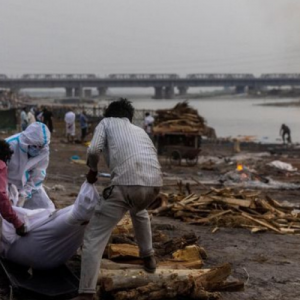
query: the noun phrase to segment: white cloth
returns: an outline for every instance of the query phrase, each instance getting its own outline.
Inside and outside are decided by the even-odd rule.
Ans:
[[[76,116],[74,112],[70,111],[65,114],[65,118],[64,118],[66,125],[66,134],[68,135],[75,136],[75,122]]]
[[[75,136],[75,122],[71,124],[69,123],[66,124],[66,134],[68,135]]]
[[[95,186],[85,182],[82,186],[78,196],[74,204],[63,209],[56,211],[53,209],[40,209],[30,210],[18,207],[13,207],[22,221],[27,225],[28,234],[21,238],[15,234],[15,230],[11,224],[5,221],[3,222],[2,231],[2,237],[0,247],[0,255],[5,258],[22,265],[30,266],[37,269],[47,269],[54,268],[66,262],[76,251],[82,243],[86,224],[83,223],[90,220],[94,211],[96,204],[101,205],[101,200]]]
[[[39,122],[35,122],[27,127],[26,130],[19,134],[17,134],[6,139],[14,153],[8,165],[8,183],[16,186],[19,192],[19,196],[27,198],[26,202],[33,198],[34,194],[39,194],[34,196],[35,197],[41,197],[40,205],[33,208],[54,208],[53,204],[43,189],[42,184],[46,176],[46,171],[49,161],[49,151],[50,137],[51,135],[46,125]],[[42,148],[38,156],[34,157],[28,158],[28,145],[41,146]]]
[[[74,123],[75,121],[75,117],[76,117],[74,112],[70,111],[65,114],[65,119],[64,119],[66,123]]]
[[[34,115],[30,110],[27,114],[28,124],[32,124],[32,123],[36,122],[36,120]]]

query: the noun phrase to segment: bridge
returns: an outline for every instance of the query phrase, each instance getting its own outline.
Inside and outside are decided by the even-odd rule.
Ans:
[[[9,89],[15,91],[19,91],[23,89],[45,88],[49,89],[54,88],[65,88],[67,97],[82,97],[83,94],[88,95],[92,88],[96,88],[100,96],[105,96],[108,88],[131,88],[135,87],[144,88],[154,87],[154,98],[159,99],[173,99],[176,89],[180,95],[186,95],[189,87],[235,87],[237,93],[243,93],[247,90],[259,90],[265,87],[300,86],[300,73],[285,73],[263,74],[259,76],[255,76],[252,74],[226,73],[199,73],[195,74],[189,74],[185,76],[180,76],[176,74],[111,74],[105,77],[101,77],[94,74],[25,74],[15,79],[4,74],[0,74],[0,89]]]

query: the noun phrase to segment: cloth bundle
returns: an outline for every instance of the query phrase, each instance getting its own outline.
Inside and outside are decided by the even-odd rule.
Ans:
[[[82,243],[85,228],[93,213],[96,205],[101,199],[94,185],[88,184],[86,181],[82,186],[74,204],[63,209],[57,210],[51,208],[31,210],[19,207],[13,207],[22,221],[24,221],[28,230],[28,234],[22,238],[16,235],[14,227],[3,219],[2,228],[2,233],[0,247],[0,254],[2,257],[22,265],[29,266],[36,269],[49,269],[54,268],[66,262],[76,251]]]

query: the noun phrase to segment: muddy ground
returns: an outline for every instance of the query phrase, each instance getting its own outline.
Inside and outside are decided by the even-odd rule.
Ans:
[[[172,224],[177,229],[167,232],[172,236],[177,236],[189,231],[194,231],[200,238],[199,242],[207,251],[209,256],[205,263],[205,267],[210,267],[227,262],[231,263],[234,277],[245,281],[245,292],[223,293],[223,299],[253,300],[272,299],[276,300],[283,299],[300,299],[300,240],[298,235],[280,235],[270,232],[251,234],[249,230],[237,228],[221,228],[216,232],[212,234],[212,227],[188,225],[179,221],[165,217],[153,217],[152,224]],[[86,146],[78,144],[73,145],[67,144],[63,137],[54,135],[51,145],[51,156],[45,184],[49,194],[59,209],[73,203],[83,181],[87,169],[85,165],[71,162],[70,158],[75,155],[85,159]],[[203,146],[202,156],[206,157],[212,155],[225,161],[217,166],[212,163],[203,162],[194,167],[180,166],[170,166],[164,157],[160,157],[164,175],[164,192],[177,192],[177,181],[190,182],[192,192],[200,193],[211,186],[221,187],[217,180],[221,174],[235,167],[235,160],[231,164],[232,149],[216,145]],[[271,171],[264,168],[265,163],[277,159],[292,163],[294,167],[300,168],[300,160],[297,154],[293,153],[292,157],[284,156],[267,156],[259,160],[252,160],[251,157],[257,155],[252,151],[250,157],[242,159],[245,164],[249,160],[249,165],[261,168],[260,172],[270,173],[273,179],[278,179],[282,181],[300,183],[300,174],[290,177],[284,172]],[[263,194],[267,194],[280,201],[289,201],[300,205],[300,189],[296,190],[263,190]],[[1,269],[0,274],[0,299],[9,300],[9,283]],[[97,184],[99,191],[110,183],[107,178],[100,178]],[[17,293],[14,298],[20,300],[35,299],[35,297]],[[102,160],[101,172],[108,172]],[[75,264],[77,273],[79,262],[74,258]],[[192,178],[204,183],[204,186],[196,183]],[[242,155],[248,151],[242,149]]]

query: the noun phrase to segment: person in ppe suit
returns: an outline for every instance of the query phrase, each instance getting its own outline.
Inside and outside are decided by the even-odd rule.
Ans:
[[[8,179],[9,187],[15,186],[18,191],[18,197],[15,197],[15,205],[30,209],[43,208],[54,208],[54,205],[46,193],[42,184],[45,178],[49,160],[49,156],[50,132],[46,125],[40,122],[34,122],[27,127],[25,131],[7,138],[6,140],[9,144],[11,149],[14,153],[11,158],[8,164]]]

